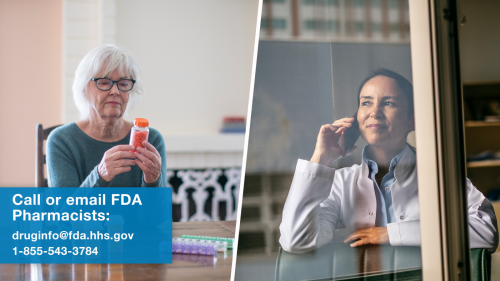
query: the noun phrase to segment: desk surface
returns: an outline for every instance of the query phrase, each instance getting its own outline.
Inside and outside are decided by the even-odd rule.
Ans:
[[[216,257],[193,255],[173,254],[173,264],[40,264],[25,265],[13,264],[0,264],[0,280],[11,281],[23,281],[27,280],[48,281],[70,280],[77,281],[109,281],[145,281],[168,280],[230,280],[232,261],[232,250],[228,250],[226,255],[218,253]],[[236,221],[215,221],[213,222],[173,222],[173,237],[179,237],[183,234],[235,238]]]

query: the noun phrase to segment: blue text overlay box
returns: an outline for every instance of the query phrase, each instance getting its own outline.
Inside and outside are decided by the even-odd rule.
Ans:
[[[0,238],[3,243],[0,247],[0,263],[171,263],[172,219],[172,188],[0,188]],[[166,244],[170,249],[165,248]]]

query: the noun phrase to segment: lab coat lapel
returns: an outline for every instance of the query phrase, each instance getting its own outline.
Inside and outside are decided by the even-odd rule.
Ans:
[[[356,229],[361,228],[375,227],[376,209],[376,200],[374,186],[372,180],[368,178],[369,174],[369,170],[368,166],[363,159],[361,165],[357,169],[357,182],[354,196],[353,209],[355,213],[353,217],[356,221],[354,226]]]
[[[412,150],[407,146],[398,164],[395,169],[394,173],[396,180],[391,189],[391,193],[394,213],[398,222],[416,219],[419,219],[418,190],[416,163],[416,157]]]

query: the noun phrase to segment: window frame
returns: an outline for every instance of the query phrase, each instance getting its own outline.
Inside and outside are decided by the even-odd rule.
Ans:
[[[440,276],[442,280],[470,280],[470,254],[469,247],[465,166],[463,117],[458,45],[457,4],[455,0],[444,1],[436,0],[409,0],[410,27],[415,108],[416,137],[418,170],[420,214],[421,220],[422,272],[423,280],[435,280]]]

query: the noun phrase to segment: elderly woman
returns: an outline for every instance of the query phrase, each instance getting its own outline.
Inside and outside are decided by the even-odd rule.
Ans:
[[[412,246],[420,246],[420,225],[416,157],[416,150],[406,143],[408,133],[414,130],[413,103],[413,92],[411,83],[399,74],[388,70],[379,70],[362,82],[358,94],[358,110],[355,118],[344,118],[322,126],[318,135],[315,150],[310,161],[299,159],[292,184],[283,211],[283,217],[280,227],[281,234],[280,243],[285,251],[300,253],[308,251],[331,242],[348,243],[353,247],[369,244],[384,244]],[[491,203],[467,179],[468,208],[470,243],[471,248],[486,248],[494,253],[498,244],[498,235],[496,219]],[[342,131],[353,126],[358,126],[362,138],[369,143],[363,150],[361,164],[337,170],[329,168],[327,165],[341,157],[342,149],[338,143]]]
[[[164,142],[159,132],[150,128],[149,139],[143,143],[145,148],[130,146],[129,142],[132,123],[124,120],[124,116],[127,111],[144,93],[139,76],[139,66],[135,59],[123,49],[112,45],[99,47],[89,52],[81,61],[76,71],[73,86],[73,92],[76,105],[80,113],[80,121],[59,127],[50,134],[47,145],[48,182],[50,187],[166,187],[166,163]]]

